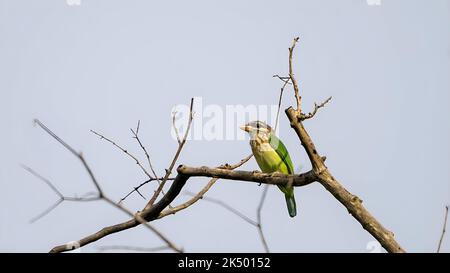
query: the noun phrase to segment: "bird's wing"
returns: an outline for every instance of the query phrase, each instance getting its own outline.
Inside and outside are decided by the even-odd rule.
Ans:
[[[292,162],[288,152],[285,146],[281,140],[274,134],[272,133],[270,136],[269,141],[270,145],[276,152],[280,157],[287,167],[289,172],[289,174],[294,174],[294,170]]]

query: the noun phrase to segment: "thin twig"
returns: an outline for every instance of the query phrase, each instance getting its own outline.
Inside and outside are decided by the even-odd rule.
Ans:
[[[277,77],[284,82],[284,83],[280,90],[280,94],[278,104],[277,114],[276,117],[274,131],[277,131],[279,121],[279,117],[282,101],[282,99],[285,87],[289,84],[290,78],[289,78],[286,80],[285,80],[279,76],[278,75],[274,75],[274,77]]]
[[[80,160],[85,169],[88,173],[92,181],[98,192],[100,197],[103,195],[103,192],[91,169],[88,165],[83,156],[82,153],[80,153],[76,152],[73,148],[60,138],[47,127],[37,119],[34,119],[34,123],[41,127],[45,132],[51,136],[67,149],[70,152]]]
[[[177,247],[166,237],[158,230],[146,222],[135,216],[132,212],[120,205],[104,194],[90,167],[85,160],[81,153],[76,152],[73,148],[64,141],[37,119],[35,119],[35,123],[39,125],[43,130],[55,139],[82,162],[85,169],[89,175],[98,192],[98,196],[90,198],[65,197],[57,190],[55,191],[56,187],[51,187],[58,195],[62,200],[73,201],[84,201],[88,200],[91,201],[101,199],[131,216],[135,218],[120,225],[118,225],[116,230],[107,230],[112,233],[118,231],[122,228],[128,228],[142,224],[154,233],[172,249],[176,252],[183,252],[183,250]],[[70,250],[68,244],[56,247],[51,251],[58,252]],[[46,182],[48,186],[52,185],[49,180],[42,177],[32,170],[30,169],[32,174],[37,174],[37,177]],[[53,209],[63,201],[55,203],[50,209],[46,210],[44,215]],[[95,237],[90,237],[91,242],[99,239]],[[101,233],[105,233],[104,229]],[[79,245],[82,246],[81,242]]]
[[[32,219],[28,222],[33,223],[44,217],[46,215],[52,211],[61,204],[64,200],[61,198],[60,198],[53,204],[46,209],[41,213],[32,218]]]
[[[133,135],[133,138],[136,139],[136,140],[143,151],[145,155],[150,169],[155,179],[159,182],[160,182],[158,176],[155,171],[151,162],[149,154],[147,151],[147,150],[143,144],[142,143],[138,135],[139,133],[140,124],[140,120],[138,120],[138,122],[136,130],[130,129]]]
[[[297,112],[299,116],[301,112],[301,97],[299,94],[299,88],[296,80],[294,76],[293,69],[293,65],[292,61],[293,57],[293,53],[296,45],[299,40],[299,37],[295,37],[297,38],[294,38],[292,45],[289,49],[289,77],[292,83],[294,88],[295,96],[297,104]]]
[[[52,191],[58,195],[59,199],[42,212],[37,215],[30,220],[30,223],[33,223],[37,221],[58,207],[59,205],[65,201],[76,201],[83,202],[96,201],[101,199],[100,197],[96,195],[95,197],[72,197],[64,196],[53,184],[50,180],[44,177],[35,171],[31,168],[27,166],[22,164],[21,167],[34,176],[45,183]]]
[[[437,250],[437,253],[441,252],[440,251],[443,240],[446,230],[447,219],[448,217],[449,206],[447,205],[445,208],[445,214],[443,227],[439,242]]]
[[[123,197],[122,197],[118,203],[120,204],[122,202],[127,198],[133,193],[136,192],[145,199],[139,191],[140,188],[149,183],[158,179],[161,180],[164,178],[162,177],[158,178],[152,178],[147,180],[143,182],[137,186],[136,186],[129,192]],[[174,177],[166,179],[169,181],[173,181],[175,179]]]
[[[328,103],[331,101],[332,97],[330,95],[330,97],[326,99],[326,100],[319,104],[315,103],[314,102],[314,107],[313,111],[305,115],[306,114],[302,114],[301,120],[305,120],[308,119],[313,118],[319,109],[323,107]]]
[[[150,229],[163,240],[165,241],[170,248],[177,252],[183,252],[183,250],[178,248],[157,230],[147,223],[156,219],[163,209],[170,205],[170,203],[179,193],[189,177],[182,175],[177,175],[177,176],[166,195],[164,195],[158,203],[153,204],[157,197],[162,191],[164,184],[168,179],[171,172],[185,143],[193,118],[193,99],[191,99],[191,105],[187,131],[182,142],[181,142],[173,160],[170,166],[166,171],[166,175],[152,198],[141,212],[134,214],[105,196],[102,192],[100,196],[110,204],[133,216],[134,218],[125,222],[104,228],[97,232],[81,239],[77,242],[80,247],[91,243],[111,234],[135,227],[142,224]],[[62,252],[70,250],[72,248],[66,244],[54,247],[50,252]],[[84,168],[88,168],[87,163]]]
[[[93,130],[89,130],[94,134],[97,135],[102,140],[104,140],[110,143],[114,146],[120,150],[128,156],[135,161],[135,162],[145,174],[147,176],[150,178],[153,178],[143,166],[137,158],[126,149],[122,147],[118,144],[112,140],[97,132]]]
[[[166,173],[163,180],[162,181],[150,200],[146,205],[144,210],[148,209],[153,206],[154,203],[163,189],[163,188],[173,169],[183,148],[190,130],[193,118],[193,108],[194,100],[192,97],[190,104],[190,108],[187,128],[182,140],[181,141],[178,146],[178,148],[172,161],[168,169],[166,169]]]
[[[154,176],[153,178],[158,182],[158,185],[162,184],[156,173],[151,162],[149,154],[140,139],[138,135],[139,133],[140,124],[140,120],[138,120],[136,131],[135,131],[132,129],[130,129],[133,135],[133,137],[138,143],[140,147],[143,151],[147,159],[148,164],[151,171]],[[137,187],[133,189],[140,194],[143,197],[140,193]],[[164,196],[165,194],[165,193],[162,189],[161,192]],[[152,179],[151,177],[150,180]]]
[[[57,193],[60,198],[52,205],[44,211],[37,216],[30,220],[31,223],[35,222],[40,219],[46,215],[54,209],[64,201],[87,202],[91,201],[104,200],[115,207],[123,211],[129,215],[134,217],[133,213],[120,205],[114,204],[114,202],[105,195],[101,197],[97,196],[89,197],[87,193],[84,197],[70,197],[62,195],[59,191],[56,190],[55,193]],[[182,250],[178,248],[160,232],[148,223],[144,222],[143,225],[147,228],[153,232],[165,242],[167,243],[167,246],[177,252],[182,252]],[[32,169],[28,167],[24,166],[25,169],[39,179],[43,181],[52,189],[57,189],[50,181],[39,174]]]
[[[39,174],[35,171],[29,167],[23,164],[21,164],[21,167],[31,174],[36,177],[40,180],[47,184],[60,198],[63,198],[64,196],[53,184],[51,181],[44,177]]]
[[[289,77],[284,76],[280,76],[277,74],[272,76],[276,78],[277,78],[284,82],[286,84],[291,84],[290,81],[290,77],[288,76]]]

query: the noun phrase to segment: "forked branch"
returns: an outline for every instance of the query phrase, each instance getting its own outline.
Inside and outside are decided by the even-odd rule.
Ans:
[[[114,202],[104,194],[83,156],[68,145],[41,123],[36,121],[42,128],[72,153],[80,159],[98,191],[98,197],[115,206],[134,217],[128,221],[104,228],[97,232],[77,241],[78,247],[91,243],[111,234],[125,230],[143,224],[154,232],[174,251],[182,252],[148,223],[157,219],[170,215],[187,208],[202,198],[205,194],[218,179],[242,181],[272,185],[294,186],[298,187],[305,186],[317,181],[323,185],[348,211],[388,252],[405,252],[395,240],[393,233],[382,226],[380,222],[368,212],[362,204],[362,200],[349,192],[334,178],[325,164],[325,158],[320,155],[307,131],[303,125],[303,121],[314,117],[319,109],[323,108],[331,99],[331,97],[319,104],[315,104],[313,111],[307,114],[302,113],[301,97],[298,84],[295,78],[293,68],[293,53],[299,38],[295,38],[292,45],[289,49],[289,77],[276,76],[285,83],[281,89],[279,104],[280,108],[283,90],[288,84],[292,84],[297,105],[296,109],[289,107],[285,112],[307,155],[312,167],[310,171],[297,175],[287,175],[276,173],[270,174],[257,172],[239,171],[233,170],[249,160],[252,156],[249,156],[236,165],[226,165],[215,168],[207,167],[189,167],[181,164],[177,169],[177,173],[166,194],[160,195],[174,168],[186,140],[193,118],[193,100],[191,100],[190,112],[187,129],[183,137],[180,137],[173,118],[178,144],[178,148],[163,178],[158,178],[151,165],[148,154],[138,137],[139,123],[137,129],[132,131],[140,146],[144,151],[149,162],[150,169],[153,175],[146,171],[149,181],[155,179],[161,182],[143,210],[134,214]],[[193,177],[210,177],[209,181],[203,189],[186,202],[174,207],[170,207],[170,203],[177,197],[188,180]],[[248,222],[258,227],[262,241],[267,252],[269,251],[261,226],[261,211],[266,195],[267,187],[265,187],[258,209],[256,222],[248,218]],[[66,244],[53,248],[51,252],[60,252],[72,249]],[[62,194],[54,188],[54,191],[62,198]],[[131,156],[144,169],[136,157]],[[442,242],[442,238],[440,239],[438,251]],[[126,150],[118,146],[122,151]],[[149,182],[145,181],[142,185]],[[443,233],[445,233],[445,224]]]
[[[312,172],[321,184],[341,203],[346,207],[348,211],[362,226],[366,230],[379,241],[382,246],[389,252],[405,252],[394,238],[394,234],[382,226],[380,222],[374,217],[369,212],[362,204],[362,200],[349,192],[334,178],[326,166],[307,131],[303,125],[302,121],[306,119],[314,116],[318,109],[324,106],[331,98],[319,105],[316,104],[313,112],[307,115],[303,114],[300,105],[301,99],[294,75],[292,64],[292,58],[293,50],[299,38],[295,38],[292,46],[289,50],[289,75],[294,87],[295,96],[297,101],[297,110],[290,107],[285,111],[291,126],[293,128],[306,152],[313,168]]]

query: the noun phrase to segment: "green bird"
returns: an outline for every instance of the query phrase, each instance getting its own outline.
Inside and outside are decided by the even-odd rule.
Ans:
[[[270,126],[263,122],[259,121],[254,121],[240,127],[244,131],[248,132],[251,138],[250,145],[254,156],[261,170],[266,173],[280,172],[284,174],[294,174],[294,170],[292,162],[288,152],[285,146],[279,138],[275,134]],[[278,185],[279,189],[284,193],[289,214],[292,218],[296,216],[296,204],[294,194],[294,188],[291,186],[282,186]]]

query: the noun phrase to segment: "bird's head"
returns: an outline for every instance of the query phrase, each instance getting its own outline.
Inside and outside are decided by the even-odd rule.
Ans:
[[[272,128],[268,125],[265,123],[261,121],[253,121],[239,127],[241,129],[249,133],[251,137],[258,136],[268,136],[272,132]]]

